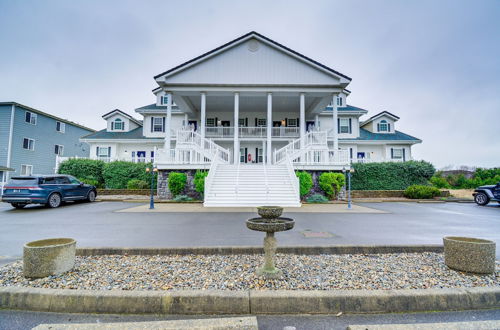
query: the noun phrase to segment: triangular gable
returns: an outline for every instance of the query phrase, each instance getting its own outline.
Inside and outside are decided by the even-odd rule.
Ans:
[[[255,32],[251,32],[222,46],[156,76],[157,82],[165,82],[169,84],[190,84],[194,83],[203,84],[283,84],[289,85],[298,84],[329,85],[347,85],[352,79],[344,75]]]

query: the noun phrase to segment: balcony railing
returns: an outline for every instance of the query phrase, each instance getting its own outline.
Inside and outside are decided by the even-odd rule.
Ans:
[[[205,127],[205,137],[210,138],[234,138],[234,127]],[[271,130],[272,138],[295,138],[299,137],[300,133],[299,127],[273,127]],[[244,138],[248,137],[267,138],[267,127],[238,127],[238,136]]]

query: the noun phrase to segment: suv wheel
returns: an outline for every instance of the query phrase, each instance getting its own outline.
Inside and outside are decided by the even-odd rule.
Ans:
[[[474,199],[477,204],[483,206],[489,203],[489,198],[485,193],[481,192],[480,192],[478,193],[477,193]]]
[[[18,203],[11,203],[11,205],[17,209],[21,209],[25,207],[28,204]]]
[[[92,190],[88,193],[87,200],[89,202],[94,202],[96,197],[96,192],[93,190]]]
[[[51,208],[56,208],[60,206],[62,201],[61,198],[61,196],[57,193],[53,193],[53,194],[49,196],[49,197],[47,205]]]

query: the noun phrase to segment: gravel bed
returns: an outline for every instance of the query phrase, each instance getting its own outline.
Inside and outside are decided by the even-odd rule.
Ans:
[[[116,255],[81,257],[77,257],[74,270],[57,276],[31,280],[25,279],[22,275],[22,260],[0,268],[0,286],[16,286],[46,288],[117,290],[171,290],[194,289],[244,290],[248,289],[321,290],[348,289],[411,289],[500,286],[500,263],[496,264],[496,273],[491,275],[480,275],[468,274],[451,270],[444,265],[444,255],[437,253],[400,253],[402,254],[340,255],[304,255],[278,254],[277,266],[283,270],[283,278],[275,280],[267,280],[254,274],[255,270],[263,261],[263,255],[232,255],[228,256],[212,255],[156,256],[120,256]]]

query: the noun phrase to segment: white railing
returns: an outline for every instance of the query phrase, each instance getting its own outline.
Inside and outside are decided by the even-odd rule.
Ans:
[[[352,158],[351,161],[353,163],[369,163],[388,162],[400,162],[411,161],[412,159],[410,158],[400,159],[384,158],[380,157],[368,158],[364,157],[366,158]]]
[[[177,149],[194,149],[195,151],[200,153],[210,160],[215,157],[217,157],[223,162],[228,163],[230,160],[230,155],[229,151],[221,147],[209,139],[203,138],[196,132],[192,131],[179,130],[177,133]]]
[[[219,158],[215,157],[212,161],[208,174],[205,179],[204,184],[204,191],[205,199],[208,195],[209,197],[210,188],[214,179],[215,173],[216,172],[219,161]]]
[[[310,131],[302,138],[297,139],[280,149],[275,152],[274,157],[274,162],[278,164],[284,161],[287,155],[289,156],[291,160],[295,160],[301,153],[303,153],[312,148],[323,149],[327,148],[327,136],[326,132],[322,131]]]
[[[205,136],[211,138],[234,138],[234,127],[205,127]],[[273,138],[294,138],[299,137],[300,133],[300,127],[272,127],[271,134]],[[248,137],[267,138],[267,127],[238,127],[238,133],[239,137]]]
[[[293,167],[293,165],[288,155],[286,155],[286,159],[285,163],[288,171],[289,177],[290,175],[290,180],[292,184],[295,194],[300,197],[300,185],[299,180],[295,173],[295,171]]]

